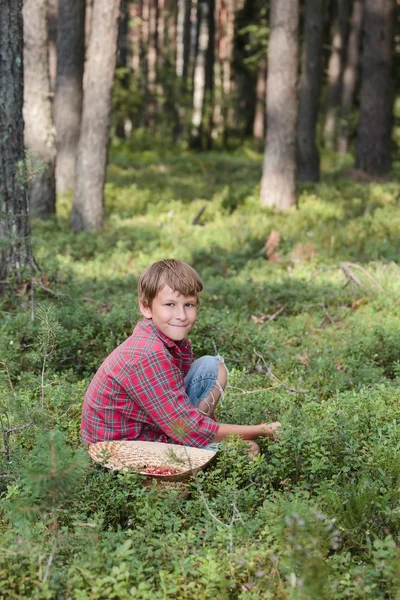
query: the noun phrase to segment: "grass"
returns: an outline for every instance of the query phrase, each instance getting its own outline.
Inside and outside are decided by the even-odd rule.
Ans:
[[[247,148],[230,155],[132,149],[114,146],[105,196],[106,220],[103,233],[69,233],[70,195],[59,199],[57,217],[49,223],[33,223],[34,249],[43,273],[35,286],[35,318],[32,322],[32,292],[27,288],[16,289],[2,300],[0,398],[3,439],[9,456],[2,460],[0,485],[2,516],[0,567],[0,598],[65,598],[212,599],[276,598],[319,599],[397,598],[400,524],[398,506],[400,429],[400,308],[399,304],[400,184],[396,177],[375,183],[349,171],[350,157],[324,156],[322,182],[300,186],[298,208],[284,213],[258,207],[261,157]],[[282,420],[283,432],[276,444],[261,440],[262,456],[249,463],[238,440],[226,445],[210,470],[202,474],[186,500],[143,488],[134,475],[109,473],[90,465],[79,451],[80,409],[86,386],[104,357],[128,336],[139,317],[136,298],[137,278],[148,263],[168,256],[186,260],[198,270],[205,284],[198,323],[190,336],[196,355],[220,352],[230,368],[230,386],[217,415],[221,421],[247,423]],[[267,260],[265,245],[272,231],[280,232],[274,260]],[[211,519],[203,499],[219,522]],[[62,477],[75,464],[71,478]],[[28,424],[25,429],[4,433]]]

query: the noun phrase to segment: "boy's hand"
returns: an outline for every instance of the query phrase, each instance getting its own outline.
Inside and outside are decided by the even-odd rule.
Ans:
[[[260,425],[260,428],[262,432],[261,435],[264,437],[268,437],[272,439],[275,439],[275,434],[280,427],[281,429],[281,423],[279,422],[275,422],[267,424],[265,423]]]

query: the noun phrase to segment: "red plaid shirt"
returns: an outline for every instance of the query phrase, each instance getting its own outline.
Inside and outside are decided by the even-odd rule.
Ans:
[[[207,445],[219,429],[218,423],[200,413],[190,403],[184,387],[184,377],[188,372],[193,361],[193,352],[189,341],[174,342],[158,330],[151,320],[145,319],[136,325],[132,335],[112,352],[100,367],[90,384],[83,405],[81,429],[83,443],[92,443],[109,440],[138,440],[174,443],[200,447]]]

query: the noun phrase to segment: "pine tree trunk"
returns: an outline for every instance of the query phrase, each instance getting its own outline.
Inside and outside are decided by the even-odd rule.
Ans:
[[[338,151],[341,153],[347,153],[349,144],[349,122],[353,107],[354,97],[358,76],[360,49],[360,43],[363,13],[364,4],[364,0],[354,0],[350,26],[350,30],[347,47],[346,62],[343,77],[340,116],[340,125],[338,139]]]
[[[45,167],[42,172],[35,176],[29,184],[29,191],[30,211],[38,217],[47,218],[55,213],[55,161],[56,153],[54,131],[52,115],[49,68],[47,17],[47,0],[24,0],[23,12],[24,24],[24,111],[25,133],[25,146],[32,154],[34,159],[43,163]]]
[[[149,4],[149,44],[147,50],[147,73],[148,95],[146,105],[147,103],[147,121],[148,127],[151,132],[154,132],[155,128],[156,102],[156,81],[157,75],[156,71],[157,59],[157,12],[158,0],[148,0]]]
[[[261,205],[283,209],[287,209],[296,204],[296,158],[297,106],[298,47],[299,4],[298,0],[271,0],[270,33],[268,52],[267,109],[267,126],[266,145],[261,186]]]
[[[199,31],[198,46],[196,54],[196,58],[193,81],[193,103],[192,124],[190,140],[190,147],[199,149],[202,145],[202,123],[204,108],[204,104],[206,84],[206,67],[207,53],[209,42],[209,28],[208,14],[209,8],[207,0],[199,0],[198,9],[198,27]]]
[[[215,58],[215,12],[216,8],[215,4],[215,0],[208,0],[208,44],[206,58],[206,69],[205,92],[205,106],[207,113],[207,122],[206,127],[207,131],[206,146],[208,150],[212,149],[213,140],[212,136],[213,128],[214,98],[214,80]]]
[[[120,20],[119,21],[117,49],[117,67],[125,70],[123,74],[119,78],[120,84],[125,90],[129,89],[130,78],[128,69],[130,48],[129,35],[129,19],[128,0],[121,0]],[[118,138],[125,139],[125,124],[126,120],[124,115],[121,115],[118,119],[115,125],[115,133]]]
[[[182,76],[186,86],[186,81],[188,76],[189,70],[190,57],[191,43],[191,10],[192,4],[191,0],[185,0],[184,28],[183,35],[183,67]]]
[[[83,78],[85,51],[85,0],[59,0],[59,23],[57,39],[57,64],[58,62],[54,108],[57,152],[56,173],[57,193],[62,194],[69,189],[73,189],[75,176],[75,163],[80,129],[83,93]]]
[[[316,140],[316,129],[318,117],[321,77],[321,60],[323,25],[323,16],[324,0],[306,0],[304,27],[304,42],[299,92],[299,106],[297,152],[298,176],[299,181],[320,181],[320,160]]]
[[[391,167],[391,138],[393,103],[393,80],[392,73],[394,14],[395,4],[393,0],[366,0],[365,5],[362,68],[362,80],[360,96],[360,117],[358,131],[356,158],[356,168],[369,172],[379,174],[389,171]]]
[[[253,137],[259,142],[265,139],[265,126],[266,104],[266,92],[267,70],[267,62],[265,57],[262,57],[259,64],[257,79],[256,94],[256,104],[254,121],[253,126]]]
[[[17,177],[17,164],[24,159],[23,118],[23,39],[22,0],[0,0],[0,137],[1,141],[0,150],[0,289],[4,289],[4,282],[11,275],[19,279],[24,269],[31,271],[34,265],[31,244],[26,190],[22,180]]]
[[[92,28],[86,65],[87,73],[80,134],[77,156],[75,187],[71,224],[74,232],[78,232],[82,230],[101,230],[103,222],[103,203],[111,113],[113,80],[116,62],[118,23],[120,0],[95,0],[93,5],[92,22]]]
[[[131,24],[130,29],[130,43],[132,56],[131,61],[131,69],[136,76],[140,67],[140,50],[141,28],[141,2],[137,2],[129,7],[129,19]]]
[[[47,21],[49,48],[49,61],[50,83],[52,95],[55,91],[57,66],[57,41],[58,19],[59,6],[58,8],[59,0],[48,0]]]
[[[333,20],[331,30],[331,49],[328,66],[328,77],[327,96],[326,113],[324,131],[324,142],[326,147],[332,149],[335,143],[337,121],[340,105],[342,78],[344,66],[344,60],[346,41],[346,33],[348,29],[348,0],[333,0]]]
[[[185,16],[186,0],[178,0],[177,5],[177,28],[176,49],[177,47],[176,56],[176,76],[179,78],[183,77],[184,61],[184,34]]]

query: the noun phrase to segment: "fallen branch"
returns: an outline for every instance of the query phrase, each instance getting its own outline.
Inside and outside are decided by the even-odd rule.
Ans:
[[[361,270],[383,293],[384,289],[368,271],[363,267],[357,264],[348,262],[346,263],[340,263],[341,268],[343,269],[343,265],[346,265],[348,269],[349,267]],[[354,278],[354,273],[353,276]]]

